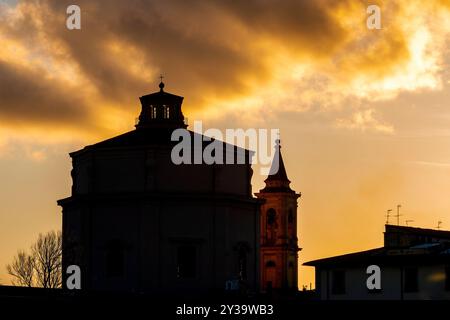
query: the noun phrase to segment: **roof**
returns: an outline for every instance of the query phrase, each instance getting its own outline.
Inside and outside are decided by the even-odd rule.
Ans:
[[[181,103],[182,102],[184,98],[180,96],[174,94],[168,93],[164,91],[165,84],[161,81],[159,85],[160,91],[145,95],[140,97],[140,101],[147,100],[151,100],[156,101],[161,100],[168,101],[172,101]]]
[[[277,142],[276,149],[276,150],[270,171],[270,173],[274,173],[273,174],[269,174],[265,182],[270,181],[282,181],[289,182],[290,184],[290,180],[288,179],[283,159],[281,152],[281,146]]]
[[[336,256],[315,260],[304,263],[303,265],[308,266],[314,266],[331,264],[348,263],[355,263],[364,261],[374,257],[380,256],[384,252],[384,248],[383,247],[377,248],[369,250],[353,253]]]
[[[353,253],[306,262],[304,265],[309,266],[352,266],[364,264],[382,263],[387,264],[424,263],[422,264],[440,261],[450,262],[450,231],[427,229],[404,226],[386,225],[384,247]]]
[[[274,156],[268,177],[264,181],[266,186],[258,192],[263,193],[276,193],[280,192],[285,193],[295,193],[295,191],[290,188],[290,180],[288,179],[282,155],[281,150],[280,141],[277,139],[276,143]]]
[[[172,141],[172,136],[175,130],[186,130],[190,136],[191,148],[197,148],[200,140],[202,149],[211,143],[217,140],[194,132],[187,129],[181,109],[181,105],[184,98],[164,91],[165,84],[161,81],[159,85],[160,90],[140,97],[142,109],[136,129],[94,144],[87,146],[80,150],[70,153],[71,157],[77,156],[86,152],[97,150],[103,150],[113,148],[128,148],[158,146],[167,147],[172,147],[180,143],[185,136],[183,135],[175,141]],[[165,116],[155,115],[151,116],[148,109],[149,105],[157,105],[158,107],[164,107],[171,104],[177,108],[171,110],[171,116]],[[236,154],[246,152],[246,164],[252,162],[250,157],[254,152],[222,141],[224,149],[224,153],[231,149]]]
[[[144,130],[138,130],[136,129],[125,133],[94,144],[86,146],[83,150],[88,149],[100,149],[104,148],[127,147],[144,146],[171,143],[171,136],[173,131],[168,128],[149,128]]]
[[[355,267],[363,265],[367,266],[372,264],[391,265],[397,265],[420,264],[422,265],[438,263],[450,263],[450,253],[448,245],[438,244],[440,245],[426,248],[418,248],[396,249],[379,248],[353,253],[310,261],[302,264],[306,266],[325,267]]]
[[[179,104],[181,104],[184,98],[184,97],[169,93],[162,90],[157,92],[156,92],[142,96],[139,98],[141,102],[150,101],[155,102],[153,103],[164,102],[171,102]]]
[[[386,225],[386,232],[392,232],[405,233],[409,234],[426,236],[439,238],[450,239],[450,231],[421,228],[415,227],[406,226],[392,225]]]
[[[82,153],[94,150],[103,150],[113,148],[146,147],[153,146],[165,146],[172,147],[180,142],[171,140],[173,129],[169,128],[146,128],[144,129],[136,129],[109,139],[87,146],[80,150],[70,153],[71,156],[76,156]],[[197,140],[202,141],[204,147],[212,142],[214,140],[208,141],[203,141],[204,136],[189,130],[181,129],[182,130],[186,130],[190,134],[193,147],[196,147],[194,141]],[[248,154],[253,154],[253,151],[249,150],[223,142],[224,148],[228,145],[234,147],[235,152],[245,152]],[[195,138],[195,136],[200,136],[200,138]]]

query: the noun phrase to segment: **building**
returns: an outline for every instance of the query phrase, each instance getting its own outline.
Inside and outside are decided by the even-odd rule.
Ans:
[[[153,292],[207,292],[224,289],[229,280],[238,279],[242,285],[252,291],[259,291],[259,273],[260,207],[263,201],[253,197],[251,183],[252,171],[249,151],[232,146],[232,158],[244,155],[246,161],[242,164],[174,164],[171,158],[171,151],[176,142],[170,141],[173,130],[187,128],[181,107],[184,98],[165,92],[162,82],[159,91],[139,98],[142,109],[135,130],[89,146],[70,154],[73,166],[71,174],[73,183],[71,196],[57,202],[62,207],[63,257],[63,268],[73,264],[80,266],[82,273],[82,289],[102,291]],[[203,140],[203,136],[188,131],[191,138]],[[202,141],[202,150],[212,142]],[[192,145],[191,156],[197,151]]]
[[[435,300],[450,299],[450,231],[445,231],[401,226],[385,225],[384,246],[380,248],[307,262],[303,265],[315,267],[317,297],[322,300],[405,300],[430,299]],[[369,276],[366,269],[372,265],[380,266],[381,288],[369,290],[366,283]]]
[[[290,188],[290,181],[287,176],[285,167],[281,152],[281,146],[277,145],[274,161],[270,172],[275,174],[269,175],[265,182],[265,187],[255,194],[257,197],[265,200],[261,208],[261,233],[260,247],[261,253],[260,263],[261,277],[261,288],[264,292],[273,289],[280,289],[285,291],[294,290],[298,290],[298,253],[301,249],[298,247],[297,228],[297,200],[301,195],[297,193]],[[277,164],[279,168],[273,168],[273,164]]]

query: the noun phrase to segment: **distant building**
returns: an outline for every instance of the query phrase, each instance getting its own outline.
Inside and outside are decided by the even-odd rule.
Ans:
[[[290,181],[287,176],[285,167],[281,152],[281,145],[276,150],[274,163],[278,164],[278,169],[275,174],[269,175],[265,182],[266,186],[255,195],[265,201],[261,208],[261,236],[260,245],[261,255],[260,259],[261,281],[261,287],[263,291],[269,291],[272,289],[291,290],[298,291],[298,264],[298,253],[301,249],[298,246],[297,229],[297,200],[301,195],[290,188]]]
[[[174,164],[170,154],[176,142],[170,141],[173,130],[187,128],[181,108],[183,97],[165,92],[161,82],[160,91],[140,97],[142,108],[135,130],[84,148],[70,154],[73,163],[72,176],[73,183],[71,196],[58,201],[63,213],[63,270],[72,263],[81,267],[82,290],[144,292],[206,292],[222,290],[260,291],[261,279],[275,289],[297,288],[297,242],[296,231],[298,194],[291,190],[279,149],[275,156],[280,157],[280,171],[266,180],[266,186],[255,199],[252,193],[250,151],[232,145],[231,155],[235,160],[244,158],[246,163],[222,164]],[[203,136],[190,131],[191,140],[203,140]],[[201,153],[212,142],[204,140],[201,144]],[[198,151],[192,143],[191,158]],[[262,218],[264,222],[260,223],[261,207],[265,201]],[[224,144],[224,155],[231,150]],[[265,249],[260,251],[260,241]],[[260,273],[261,265],[263,269],[262,279]]]
[[[235,157],[244,154],[246,160],[244,164],[174,164],[171,158],[171,151],[176,142],[170,141],[173,130],[187,127],[181,108],[183,97],[165,92],[161,82],[160,91],[141,97],[142,110],[135,130],[95,144],[70,154],[73,164],[72,176],[73,184],[71,197],[57,201],[63,209],[63,267],[73,264],[80,265],[82,272],[82,289],[89,290],[148,292],[167,292],[224,290],[229,281],[237,279],[252,291],[259,291],[259,228],[261,200],[253,198],[251,182],[252,172],[249,151],[236,147],[232,148]],[[192,139],[204,137],[189,131]],[[211,142],[202,142],[204,148]],[[191,156],[196,151],[192,145]]]
[[[365,251],[307,262],[303,265],[315,267],[317,296],[322,300],[387,300],[450,299],[450,231],[445,231],[390,225],[386,225],[384,236],[384,247]],[[366,271],[369,265],[378,265],[381,270],[381,290],[368,290],[366,283],[369,276]]]

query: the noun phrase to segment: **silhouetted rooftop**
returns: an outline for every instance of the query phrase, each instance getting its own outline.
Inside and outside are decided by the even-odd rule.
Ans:
[[[94,150],[99,150],[113,148],[136,147],[163,146],[171,147],[179,143],[179,141],[171,141],[171,137],[173,132],[172,128],[150,128],[146,128],[133,130],[109,139],[87,146],[80,150],[70,153],[71,156],[75,156],[84,152]],[[213,141],[203,141],[203,135],[187,130],[191,137],[191,142],[193,147],[197,147],[194,144],[194,139],[201,140],[204,147]],[[247,154],[251,154],[254,152],[249,150],[223,142],[224,149],[227,146],[233,146],[236,152],[246,152]],[[200,138],[195,138],[195,136],[200,136]]]
[[[168,93],[163,90],[165,86],[162,81],[159,85],[160,90],[140,97],[142,109],[136,129],[106,140],[87,146],[80,150],[70,153],[72,157],[88,151],[112,148],[161,146],[172,147],[180,142],[171,140],[174,130],[188,128],[184,121],[184,117],[181,110],[181,106],[184,98],[174,94]],[[203,135],[187,130],[191,138],[191,145],[193,148],[197,147],[194,141],[202,141],[202,148],[208,145],[215,140],[205,139]],[[247,157],[254,153],[252,151],[223,142],[223,146],[234,147],[235,153],[246,152]],[[245,163],[250,163],[250,159]]]
[[[408,226],[390,225],[386,225],[386,232],[396,232],[428,236],[433,236],[439,238],[441,238],[450,239],[450,231],[444,230],[428,229]]]
[[[270,172],[274,174],[269,174],[265,182],[270,181],[282,181],[289,182],[290,184],[290,180],[288,179],[283,159],[281,152],[281,147],[279,143],[279,141],[276,146],[276,150],[270,171]]]
[[[160,102],[165,101],[163,102],[170,101],[171,101],[175,103],[181,104],[184,98],[184,97],[173,94],[163,91],[164,85],[165,84],[161,82],[159,86],[160,87],[160,91],[145,95],[140,97],[141,102],[145,101]]]
[[[288,179],[281,151],[280,141],[277,139],[276,143],[274,156],[268,177],[264,180],[265,184],[266,184],[264,188],[259,191],[262,192],[269,192],[274,193],[279,192],[283,192],[296,193],[290,187],[290,180]]]
[[[330,257],[311,261],[304,263],[305,266],[349,266],[378,263],[383,264],[392,264],[423,263],[423,264],[441,262],[446,263],[450,263],[450,231],[446,231],[402,226],[386,225],[385,238],[385,245],[384,247],[353,253]]]

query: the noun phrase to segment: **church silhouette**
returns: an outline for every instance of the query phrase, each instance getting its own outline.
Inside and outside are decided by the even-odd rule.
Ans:
[[[142,108],[135,130],[89,146],[70,154],[73,166],[71,173],[73,183],[71,196],[57,202],[62,208],[63,258],[63,271],[71,264],[81,267],[82,291],[111,291],[144,293],[209,292],[237,289],[242,292],[257,292],[275,290],[297,290],[297,262],[299,249],[297,243],[297,200],[300,196],[290,188],[279,145],[274,155],[280,169],[265,180],[266,186],[254,197],[252,193],[251,151],[233,145],[233,158],[244,155],[245,163],[223,164],[174,164],[171,160],[171,151],[176,142],[170,140],[174,129],[186,129],[187,125],[181,108],[183,97],[165,92],[161,81],[159,91],[140,97]],[[201,139],[203,148],[212,143]],[[198,134],[188,130],[193,139]]]

